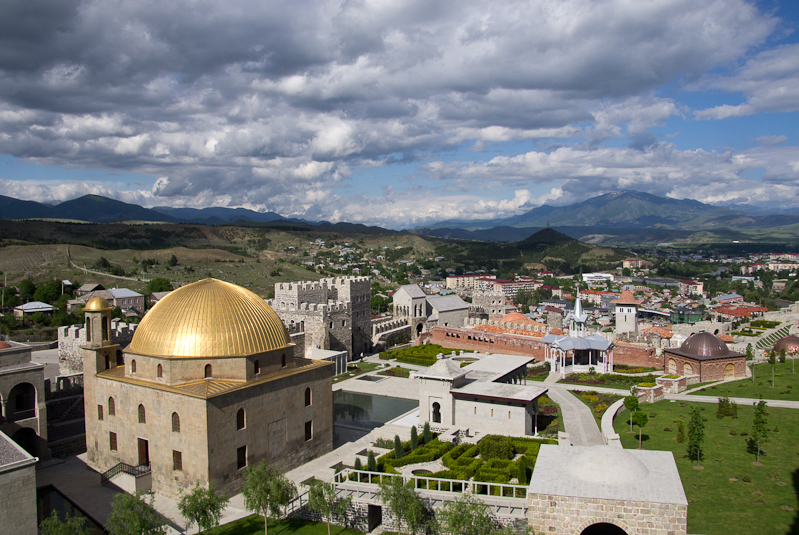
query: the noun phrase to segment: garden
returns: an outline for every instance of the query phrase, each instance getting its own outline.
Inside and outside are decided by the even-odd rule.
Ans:
[[[581,401],[589,407],[598,424],[600,424],[603,413],[614,403],[623,397],[619,395],[610,393],[602,393],[594,391],[573,391],[572,393]]]
[[[698,395],[719,397],[724,396],[730,397],[757,399],[761,397],[767,400],[799,400],[799,373],[795,373],[796,364],[795,359],[791,359],[786,362],[764,363],[752,366],[753,370],[753,378],[723,382],[692,393]]]
[[[656,384],[656,376],[651,374],[644,376],[629,376],[614,374],[580,373],[573,373],[558,381],[561,383],[596,386],[628,390],[633,386],[643,384]]]
[[[799,411],[791,409],[767,408],[765,430],[759,464],[750,443],[754,429],[755,407],[726,405],[733,410],[720,413],[716,404],[660,401],[640,411],[647,415],[641,432],[643,449],[673,451],[688,502],[688,532],[724,535],[756,532],[763,535],[780,535],[797,532],[799,521],[797,514],[797,492],[799,488],[799,472],[796,446],[799,442]],[[693,408],[698,410],[699,419],[703,425],[704,438],[701,444],[700,467],[696,467],[696,459],[687,457],[690,440],[690,413]],[[613,424],[625,448],[639,448],[639,428],[630,431],[629,413],[620,413]]]
[[[452,443],[440,441],[431,434],[429,440],[425,440],[426,433],[417,439],[413,434],[410,441],[402,442],[396,437],[393,445],[382,442],[377,446],[392,446],[392,450],[374,460],[371,452],[365,470],[399,475],[401,467],[438,461],[439,470],[424,473],[425,477],[464,481],[472,479],[483,482],[526,485],[529,480],[541,444],[556,444],[557,440],[488,435],[475,444],[463,444],[453,447]],[[359,458],[354,465],[356,470],[362,468]]]
[[[380,367],[380,364],[361,361],[355,363],[349,363],[347,367],[347,372],[343,374],[334,377],[333,382],[335,383],[358,376],[359,375],[372,371]]]
[[[428,367],[435,364],[438,354],[450,355],[453,351],[436,344],[425,344],[427,345],[416,346],[386,351],[382,352],[379,357],[382,360],[395,360],[403,363]],[[464,353],[472,352],[464,350]]]

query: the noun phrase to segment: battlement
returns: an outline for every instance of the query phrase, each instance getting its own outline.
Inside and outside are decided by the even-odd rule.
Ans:
[[[84,324],[78,324],[58,328],[58,351],[59,361],[66,364],[69,370],[74,373],[82,372],[83,368],[83,354],[82,347],[86,345],[86,330]],[[134,324],[124,323],[116,320],[111,322],[111,338],[113,342],[123,347],[127,346],[132,340],[138,325]]]
[[[315,292],[323,290],[327,290],[328,286],[324,279],[321,281],[305,281],[282,283],[275,283],[275,293],[287,293],[297,295],[302,292]]]

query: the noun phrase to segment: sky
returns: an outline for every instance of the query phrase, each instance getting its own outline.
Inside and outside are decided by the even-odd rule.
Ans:
[[[772,213],[799,210],[799,4],[790,0],[536,0],[525,1],[313,0],[128,0],[5,0],[0,3],[0,195],[45,202],[59,202],[91,193],[151,207],[242,207],[312,220],[344,221],[406,229],[448,219],[488,219],[514,216],[544,204],[566,205],[611,191],[632,190]]]

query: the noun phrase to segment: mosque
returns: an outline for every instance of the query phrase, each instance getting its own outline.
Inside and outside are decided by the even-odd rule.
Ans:
[[[174,497],[197,484],[234,492],[241,488],[243,469],[265,460],[286,470],[332,450],[333,434],[332,387],[333,363],[297,357],[286,328],[272,308],[259,296],[237,285],[209,278],[187,285],[166,295],[144,316],[129,345],[121,351],[111,338],[110,319],[111,306],[101,297],[93,297],[84,308],[87,338],[84,350],[84,379],[87,453],[91,466],[109,477],[118,472],[138,477],[147,475],[153,491]]]

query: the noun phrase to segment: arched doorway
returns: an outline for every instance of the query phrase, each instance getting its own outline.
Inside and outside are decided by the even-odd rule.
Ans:
[[[36,391],[33,385],[29,383],[20,383],[13,388],[9,393],[8,414],[7,416],[9,420],[16,421],[34,417],[36,416]]]
[[[417,337],[421,335],[423,330],[423,325],[422,323],[418,323],[416,327],[416,335]]]
[[[601,522],[603,523],[597,523],[589,526],[582,531],[580,535],[627,535],[627,532],[623,529],[613,524]]]
[[[38,441],[38,437],[35,431],[30,428],[21,428],[11,436],[11,439],[31,455],[36,457],[38,454],[38,449],[37,445]]]
[[[668,367],[668,371],[671,375],[676,373],[677,364],[676,366],[676,361],[673,359],[669,359],[667,369]]]
[[[434,402],[432,406],[432,419],[433,423],[441,423],[441,418],[440,405],[438,402]]]
[[[724,378],[726,379],[730,379],[735,377],[735,368],[734,364],[730,363],[725,366],[724,373]]]

